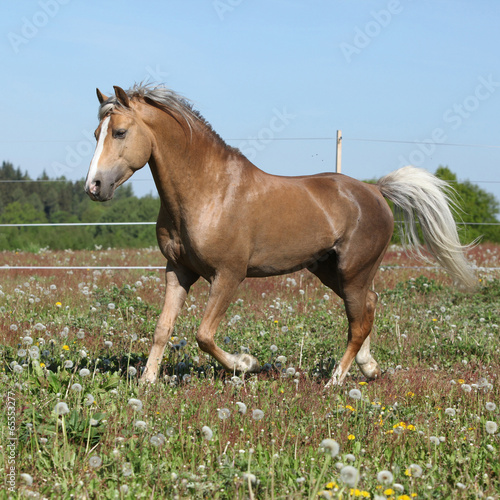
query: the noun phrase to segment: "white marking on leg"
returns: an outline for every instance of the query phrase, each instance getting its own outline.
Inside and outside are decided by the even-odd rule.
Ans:
[[[98,142],[90,165],[87,177],[86,188],[88,190],[96,174],[98,169],[98,165],[104,146],[104,142],[107,135],[108,129],[108,125],[110,120],[110,116],[107,116],[102,123]]]

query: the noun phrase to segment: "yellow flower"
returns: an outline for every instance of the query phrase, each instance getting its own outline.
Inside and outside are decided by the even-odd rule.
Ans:
[[[390,488],[387,489],[383,491],[384,495],[388,496],[394,494],[394,490]]]
[[[336,487],[338,485],[334,482],[329,482],[328,484],[327,482],[326,488],[328,489],[332,489]]]
[[[40,365],[41,368],[44,368],[46,366],[45,363],[41,362]]]
[[[407,426],[407,429],[411,431],[415,431],[416,429],[417,428],[413,425],[411,424]]]
[[[458,382],[460,384],[464,384],[465,382],[465,380],[463,379],[459,379]]]
[[[432,319],[433,322],[437,322],[437,319],[435,318]]]
[[[63,345],[62,348],[64,350],[69,351],[69,349],[70,349],[68,345]]]
[[[399,500],[410,500],[410,497],[409,496],[405,494],[406,495],[400,495],[396,498]]]
[[[410,391],[410,392],[407,393],[407,396],[410,397],[414,397],[415,395],[414,393]]]
[[[345,408],[350,410],[354,412],[355,411],[357,411],[350,405],[346,405]]]
[[[366,383],[368,382],[362,381],[358,383],[360,384],[359,385],[363,386],[368,384]]]
[[[348,440],[355,440],[355,435],[351,434],[348,435]]]
[[[62,307],[62,303],[58,301],[59,302],[56,302],[55,306],[58,307]]]

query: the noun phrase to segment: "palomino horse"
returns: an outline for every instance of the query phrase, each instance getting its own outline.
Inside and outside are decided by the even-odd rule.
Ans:
[[[347,348],[328,385],[342,384],[354,359],[367,379],[377,378],[382,372],[370,352],[370,339],[377,297],[370,286],[390,241],[394,226],[393,214],[384,197],[394,202],[404,217],[408,243],[418,251],[419,239],[415,224],[418,218],[428,250],[456,281],[471,289],[476,281],[465,259],[450,209],[446,183],[422,169],[404,167],[380,179],[376,185],[370,185],[340,174],[327,173],[297,177],[284,177],[267,174],[255,166],[236,149],[228,146],[186,100],[167,88],[137,85],[127,91],[115,86],[115,95],[107,98],[98,90],[100,123],[96,131],[97,145],[87,176],[85,190],[94,201],[111,200],[114,190],[148,162],[162,203],[156,226],[159,247],[167,260],[165,301],[154,334],[154,342],[141,381],[156,381],[164,350],[190,288],[201,276],[210,283],[210,295],[196,339],[200,348],[213,357],[229,372],[259,371],[259,362],[249,354],[233,355],[222,350],[214,341],[216,330],[239,284],[247,277],[261,277],[284,274],[306,268],[343,299],[349,324]]]

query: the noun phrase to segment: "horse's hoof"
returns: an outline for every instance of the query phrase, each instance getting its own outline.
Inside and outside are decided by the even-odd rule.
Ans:
[[[260,372],[260,364],[256,358],[248,354],[241,354],[236,357],[235,364],[235,370],[239,372],[247,373],[247,372],[251,373],[255,373]]]

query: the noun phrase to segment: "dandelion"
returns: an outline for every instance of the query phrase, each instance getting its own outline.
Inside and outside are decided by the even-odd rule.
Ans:
[[[273,344],[273,345],[270,346],[271,353],[272,352],[274,353],[277,352],[278,348],[277,346]]]
[[[109,310],[115,310],[116,307],[114,303],[108,303],[107,307],[108,307]]]
[[[345,459],[348,461],[354,462],[356,459],[355,455],[351,454],[347,454],[346,456],[345,454]]]
[[[69,360],[66,360],[64,363],[64,368],[69,369],[70,369],[74,366],[73,361]]]
[[[33,482],[33,478],[30,474],[26,473],[22,473],[21,475],[20,473],[20,477],[24,482],[27,486],[32,486]]]
[[[485,425],[485,428],[488,433],[492,435],[496,433],[498,429],[498,426],[496,422],[491,421],[487,421]]]
[[[377,481],[382,484],[392,484],[393,480],[393,475],[390,471],[385,470],[381,471],[377,474]]]
[[[440,444],[440,440],[439,438],[434,436],[430,436],[430,438],[429,438],[431,442],[432,443],[436,445],[439,445]]]
[[[340,447],[338,443],[334,440],[329,438],[323,440],[320,444],[320,450],[326,453],[331,455],[331,457],[335,457],[339,453]]]
[[[120,486],[120,493],[125,496],[126,495],[128,494],[129,490],[129,489],[128,485],[124,484]]]
[[[461,386],[462,390],[465,392],[470,393],[472,389],[471,385],[463,383]]]
[[[405,492],[404,491],[404,489],[403,485],[402,485],[398,483],[394,483],[393,486],[394,489],[401,493]]]
[[[219,419],[224,420],[230,417],[230,410],[226,408],[222,408],[224,409],[218,409],[218,415]]]
[[[150,442],[153,446],[158,447],[159,447],[166,443],[166,439],[164,435],[160,433],[156,434],[158,435],[155,435],[150,438]]]
[[[21,358],[23,358],[27,355],[27,351],[24,349],[19,349],[17,352],[17,356]]]
[[[128,374],[130,377],[134,377],[137,373],[137,369],[135,367],[131,366],[128,369]]]
[[[456,485],[459,489],[466,489],[466,485],[460,482],[457,482]]]
[[[68,351],[70,350],[69,346],[67,345],[63,345],[62,348],[63,350]]]
[[[11,324],[9,328],[10,330],[16,332],[14,331],[18,331],[18,325],[14,324]]]
[[[360,477],[358,469],[352,466],[348,465],[343,467],[340,471],[340,479],[343,483],[352,488],[356,487]]]
[[[134,398],[130,398],[128,401],[128,405],[131,406],[134,411],[141,411],[143,407],[143,404],[141,400]]]
[[[28,345],[32,345],[33,343],[33,338],[29,336],[27,336],[22,339],[24,344]]]
[[[356,439],[354,434],[349,434],[348,436],[348,440],[354,440]]]
[[[422,468],[417,464],[411,464],[406,471],[406,475],[410,476],[411,477],[421,477],[423,472]]]
[[[286,375],[289,377],[293,377],[295,375],[296,371],[294,367],[289,367],[286,371]]]
[[[91,418],[90,417],[89,422],[90,426],[96,426],[100,423],[99,422],[97,419]]]
[[[349,392],[349,397],[356,400],[360,400],[362,396],[361,391],[358,389],[351,389]]]
[[[257,421],[261,420],[264,416],[264,412],[263,411],[259,409],[255,409],[252,413],[252,418]]]
[[[487,402],[485,405],[486,410],[491,411],[495,411],[496,407],[496,404],[492,402]]]
[[[208,441],[212,439],[213,435],[213,431],[207,426],[203,426],[201,430],[202,436],[203,434],[204,439]]]
[[[451,416],[455,416],[456,414],[456,410],[452,408],[446,408],[445,410],[445,414]]]
[[[89,375],[90,375],[90,371],[86,368],[82,368],[79,372],[79,374],[81,377],[85,377]]]
[[[37,323],[34,325],[34,329],[38,331],[42,331],[46,329],[46,327],[41,323]]]
[[[64,402],[58,402],[55,406],[54,411],[57,416],[66,414],[70,412],[68,405]]]
[[[21,365],[17,364],[13,367],[13,369],[14,373],[19,374],[23,372],[23,367]]]
[[[125,462],[122,466],[122,475],[126,477],[128,477],[132,475],[133,473],[133,467],[131,463],[129,462]]]
[[[276,358],[276,362],[284,364],[287,362],[287,357],[282,355]]]
[[[55,306],[59,308],[62,307],[62,303],[58,301],[58,302],[55,303]]]
[[[243,473],[243,476],[242,476],[245,481],[248,482],[248,481],[253,484],[257,484],[257,479],[255,475],[251,473]]]
[[[108,348],[111,348],[113,344],[113,342],[109,340],[107,340],[104,342],[104,346]]]
[[[146,430],[147,426],[147,424],[146,422],[141,420],[137,420],[136,422],[135,420],[134,426],[139,430]]]
[[[79,340],[84,339],[85,335],[85,333],[81,328],[77,333],[76,335]]]
[[[243,403],[241,402],[237,402],[235,403],[238,407],[238,413],[242,414],[242,415],[246,414],[247,410],[247,406]]]
[[[80,392],[82,391],[82,387],[79,383],[75,383],[71,385],[71,390],[76,392]]]

